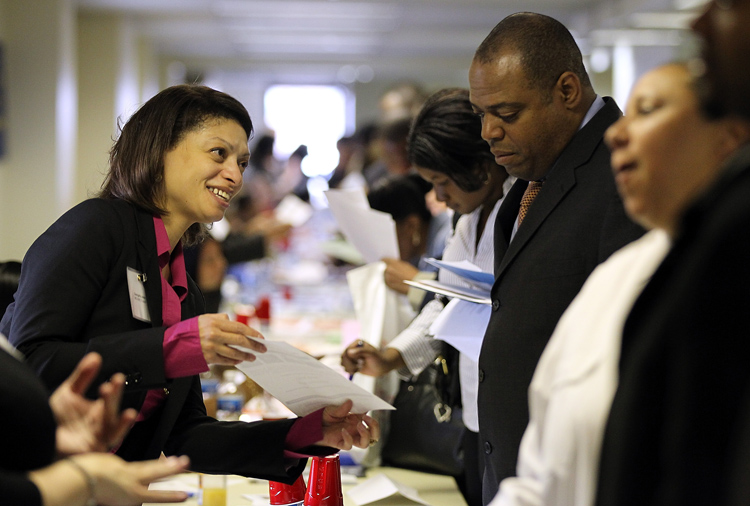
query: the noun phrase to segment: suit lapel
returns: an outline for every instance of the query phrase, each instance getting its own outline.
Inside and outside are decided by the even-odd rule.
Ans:
[[[496,273],[499,277],[506,268],[534,235],[548,216],[563,199],[568,192],[575,186],[575,174],[573,170],[569,170],[560,172],[559,177],[553,177],[551,172],[529,210],[523,222],[502,258],[499,268]]]
[[[494,226],[494,268],[496,277],[499,270],[499,266],[509,246],[513,228],[518,214],[521,200],[528,183],[523,180],[517,180],[512,186],[500,207],[497,214]]]
[[[602,142],[604,131],[621,116],[621,112],[612,99],[606,96],[604,106],[596,114],[573,138],[553,166],[549,173],[541,190],[535,199],[526,216],[523,223],[501,257],[496,252],[496,266],[495,270],[496,280],[500,278],[505,270],[512,262],[525,245],[534,235],[550,214],[573,188],[576,183],[576,171],[584,167]],[[512,218],[513,224],[517,216],[518,206],[516,206],[516,214]],[[506,215],[503,220],[511,220]]]

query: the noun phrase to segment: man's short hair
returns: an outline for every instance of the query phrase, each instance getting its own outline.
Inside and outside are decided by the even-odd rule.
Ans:
[[[551,17],[536,13],[522,12],[508,16],[497,24],[476,50],[474,60],[482,64],[491,63],[501,55],[509,51],[517,52],[531,85],[535,88],[543,90],[551,89],[564,72],[570,71],[576,74],[584,87],[591,87],[591,83],[585,68],[580,50],[571,33],[563,24]]]

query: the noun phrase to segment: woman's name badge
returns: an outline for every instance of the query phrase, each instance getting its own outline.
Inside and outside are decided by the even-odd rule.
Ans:
[[[140,273],[134,269],[127,267],[127,277],[129,292],[132,314],[135,319],[146,322],[151,322],[149,311],[147,304],[146,294],[144,284],[147,278],[145,273]]]

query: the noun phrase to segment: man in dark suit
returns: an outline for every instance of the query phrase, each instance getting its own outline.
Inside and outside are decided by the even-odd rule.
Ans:
[[[750,148],[745,147],[728,163],[718,181],[684,214],[671,251],[635,303],[624,328],[618,392],[614,399],[603,443],[597,502],[600,506],[629,505],[744,505],[750,503],[750,332],[747,315],[750,299]],[[735,113],[750,119],[750,67],[746,64],[750,48],[750,0],[714,0],[693,27],[705,39],[704,60],[705,110],[710,113]]]
[[[518,13],[502,20],[476,50],[469,74],[471,102],[483,121],[482,136],[489,144],[497,162],[518,179],[500,209],[495,226],[495,281],[492,291],[492,313],[479,359],[479,413],[480,443],[486,464],[483,488],[484,503],[490,502],[503,478],[514,475],[519,444],[528,421],[527,391],[535,366],[561,314],[580,289],[590,272],[613,252],[642,234],[642,229],[627,219],[610,170],[609,152],[603,142],[604,130],[622,115],[614,100],[596,96],[582,62],[581,53],[569,31],[560,22],[540,14]],[[529,209],[521,209],[522,196],[527,201],[526,189],[542,186]]]

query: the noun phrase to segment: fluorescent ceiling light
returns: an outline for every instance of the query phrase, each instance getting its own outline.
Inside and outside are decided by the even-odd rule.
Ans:
[[[590,33],[590,40],[593,47],[620,46],[620,45],[633,46],[679,46],[684,42],[682,33],[677,30],[661,30],[635,29],[631,30],[623,29],[607,29],[603,30],[595,30]]]
[[[681,10],[686,10],[702,8],[708,3],[708,0],[673,0],[673,4],[676,9]]]
[[[380,19],[388,19],[395,20],[400,18],[401,8],[396,4],[387,3],[355,2],[303,1],[269,0],[265,1],[259,0],[219,0],[212,5],[212,9],[217,15],[228,18],[277,19],[287,20],[296,18],[314,22],[319,18],[336,19],[363,19],[367,20]]]
[[[630,18],[632,27],[642,29],[678,29],[676,30],[688,29],[690,24],[695,18],[697,14],[693,12],[652,12],[648,13],[633,13]]]

